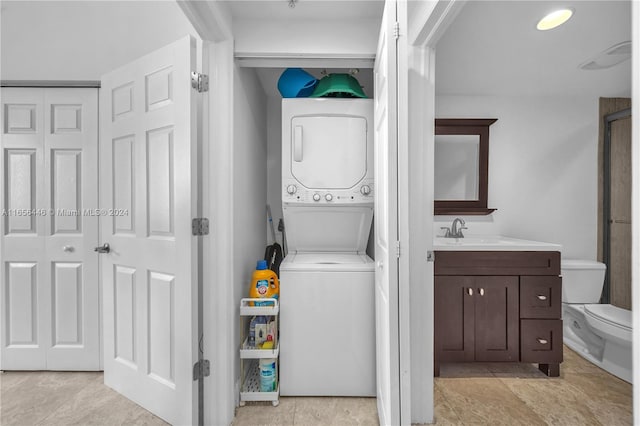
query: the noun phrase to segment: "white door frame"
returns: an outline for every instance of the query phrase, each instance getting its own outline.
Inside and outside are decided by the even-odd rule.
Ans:
[[[234,66],[233,37],[231,29],[231,16],[227,7],[219,2],[177,1],[180,7],[203,41],[202,71],[210,76],[209,95],[205,94],[202,107],[202,144],[201,148],[202,192],[202,216],[210,219],[210,234],[202,240],[203,275],[202,314],[202,348],[205,358],[211,360],[211,372],[209,377],[205,377],[203,390],[204,424],[230,424],[235,416],[236,394],[233,361],[237,354],[230,331],[237,320],[232,286],[228,284],[234,282],[232,253],[233,249],[233,171],[230,166],[233,162],[233,76]]]
[[[640,360],[640,290],[640,245],[640,227],[635,220],[632,229],[632,289],[636,289],[632,293],[632,304],[634,337],[633,346],[633,359]],[[632,217],[637,217],[640,211],[640,116],[637,112],[632,114]],[[640,101],[640,3],[633,1],[632,6],[632,80],[632,105],[638,105]],[[640,422],[640,392],[633,392],[633,410],[635,423]],[[636,385],[640,382],[640,369],[637,365],[633,372],[633,380]]]
[[[230,424],[235,414],[236,398],[240,390],[235,388],[234,357],[238,356],[231,330],[235,330],[233,322],[237,321],[233,288],[233,241],[234,216],[233,205],[233,116],[233,40],[228,39],[210,43],[208,50],[211,79],[210,92],[216,94],[209,97],[207,118],[209,123],[209,140],[203,146],[204,170],[204,216],[211,219],[210,235],[204,246],[204,288],[203,303],[208,307],[203,310],[204,324],[213,326],[204,326],[203,337],[204,354],[212,359],[211,376],[206,379],[204,393],[205,424]]]
[[[401,413],[411,412],[411,423],[430,423],[434,422],[433,387],[433,363],[434,357],[433,334],[434,297],[433,292],[433,263],[426,260],[428,252],[433,250],[433,155],[435,108],[435,45],[466,2],[462,0],[442,0],[436,1],[420,0],[408,2],[408,29],[399,35],[406,35],[405,43],[399,43],[398,54],[400,69],[405,69],[407,73],[398,75],[400,93],[408,93],[407,97],[399,97],[398,104],[399,151],[398,156],[399,236],[402,246],[399,269],[401,393],[410,394],[410,398],[401,398]]]

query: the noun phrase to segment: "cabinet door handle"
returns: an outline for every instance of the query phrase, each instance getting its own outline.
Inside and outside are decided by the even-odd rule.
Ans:
[[[547,297],[543,295],[537,295],[537,298],[542,301],[547,300]]]
[[[540,338],[537,338],[538,343],[542,344],[544,345],[548,343],[548,340]]]
[[[472,296],[473,294],[473,290],[472,288],[468,288],[467,291],[468,295]]]
[[[480,288],[479,291],[480,296],[484,296],[485,291],[484,290],[483,288]]]

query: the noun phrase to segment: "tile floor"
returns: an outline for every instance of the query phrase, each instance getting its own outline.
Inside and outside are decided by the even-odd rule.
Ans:
[[[102,372],[5,372],[0,374],[0,426],[14,425],[19,426],[44,425],[48,426],[69,425],[164,425],[168,424],[104,385]]]
[[[492,363],[442,365],[441,377],[435,379],[435,414],[437,425],[598,425],[611,426],[632,424],[632,386],[596,367],[565,347],[565,362],[561,365],[561,378],[547,378],[533,365]],[[5,372],[0,375],[0,425],[167,425],[163,421],[103,385],[101,373],[22,372]],[[233,426],[259,425],[378,425],[375,398],[282,398],[278,408],[264,403],[254,403],[238,408]]]
[[[549,378],[539,371],[535,365],[490,363],[449,365],[441,368],[441,377],[435,379],[435,415],[437,424],[453,425],[599,425],[608,426],[633,424],[632,409],[632,386],[590,363],[565,346],[560,378]]]
[[[434,399],[436,425],[565,425],[569,426],[598,425],[608,426],[632,424],[632,386],[600,369],[565,347],[564,352],[565,360],[561,367],[561,378],[549,378],[539,371],[536,365],[495,363],[453,364],[441,366],[441,377],[435,379]],[[265,425],[378,425],[375,398],[281,398],[280,407],[246,405],[237,410],[234,426]]]

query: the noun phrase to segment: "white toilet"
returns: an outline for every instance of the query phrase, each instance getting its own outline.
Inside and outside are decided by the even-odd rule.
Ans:
[[[599,304],[605,276],[606,266],[600,262],[585,260],[572,260],[566,259],[561,261],[562,281],[562,308],[564,343],[586,359],[627,382],[632,383],[632,312],[609,304]]]

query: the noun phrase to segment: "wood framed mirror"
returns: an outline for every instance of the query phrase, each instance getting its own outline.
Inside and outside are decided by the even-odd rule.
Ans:
[[[498,119],[435,119],[434,168],[434,215],[488,215],[497,209],[487,208],[488,183],[489,126]]]

